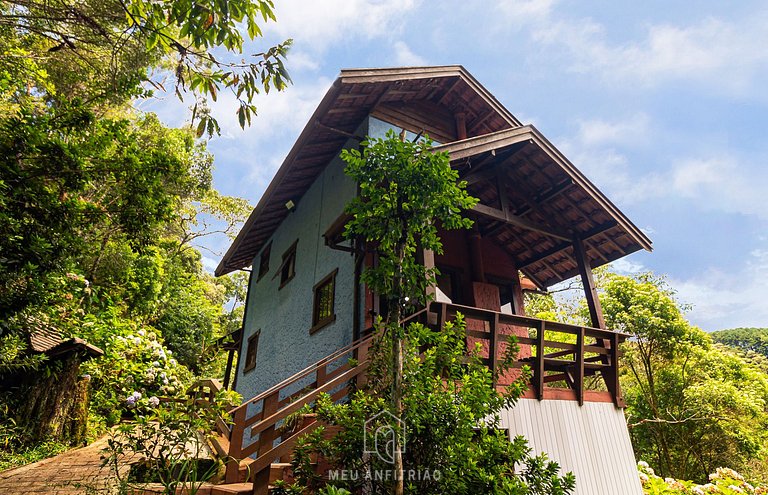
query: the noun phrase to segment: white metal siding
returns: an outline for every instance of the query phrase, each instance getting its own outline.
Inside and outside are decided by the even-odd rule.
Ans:
[[[502,428],[508,428],[512,437],[519,435],[524,436],[535,454],[543,452],[560,464],[563,472],[573,472],[576,477],[576,489],[573,495],[642,495],[642,490],[637,472],[635,460],[623,412],[611,403],[586,402],[581,408],[575,400],[549,400],[521,399],[515,407],[502,411],[500,416]]]

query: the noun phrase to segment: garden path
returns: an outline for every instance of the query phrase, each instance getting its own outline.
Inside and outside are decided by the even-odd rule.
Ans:
[[[57,456],[17,468],[0,472],[0,494],[5,495],[45,494],[50,495],[74,495],[98,493],[108,493],[113,485],[108,467],[101,468],[101,451],[106,447],[109,436],[105,436],[88,446],[67,451]]]

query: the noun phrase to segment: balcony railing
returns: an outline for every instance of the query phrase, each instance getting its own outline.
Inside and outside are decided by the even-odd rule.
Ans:
[[[509,336],[514,335],[520,348],[514,367],[529,366],[532,370],[531,388],[532,396],[540,400],[546,397],[561,398],[574,398],[581,405],[587,396],[591,400],[612,400],[618,407],[623,407],[618,378],[618,364],[621,353],[618,346],[629,336],[620,332],[568,324],[509,314],[461,305],[433,302],[430,306],[430,312],[438,314],[436,323],[441,329],[444,322],[454,319],[459,312],[465,317],[469,343],[480,342],[482,351],[481,357],[494,372],[503,358]],[[585,379],[599,374],[603,378],[605,391],[589,391],[585,385]]]

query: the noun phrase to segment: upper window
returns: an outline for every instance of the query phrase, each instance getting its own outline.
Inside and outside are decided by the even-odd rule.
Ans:
[[[282,257],[282,262],[279,270],[278,271],[280,278],[280,284],[279,288],[281,288],[287,284],[295,275],[296,248],[298,241],[297,239],[285,252]]]
[[[258,275],[257,281],[261,279],[265,275],[269,272],[269,264],[271,252],[271,241],[262,251],[260,257]]]
[[[255,368],[256,364],[258,345],[260,330],[258,330],[255,334],[248,339],[246,355],[244,367],[244,372],[247,372]]]
[[[314,297],[312,327],[309,332],[312,333],[327,325],[335,320],[334,303],[335,305],[335,279],[338,269],[337,268],[314,286]]]

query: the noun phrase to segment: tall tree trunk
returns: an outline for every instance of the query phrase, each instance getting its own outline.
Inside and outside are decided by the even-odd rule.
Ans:
[[[399,297],[391,301],[388,310],[388,328],[391,333],[392,343],[392,357],[393,361],[392,372],[392,406],[399,420],[402,416],[403,409],[402,402],[403,386],[402,382],[403,370],[403,349],[400,326],[401,314],[401,301]],[[394,495],[403,495],[404,491],[402,446],[400,439],[404,432],[396,431],[393,452],[395,485],[393,491]],[[398,272],[395,277],[394,294],[400,294],[402,273],[401,265],[405,255],[404,244],[397,247],[397,255],[400,262],[398,266]],[[391,426],[402,426],[402,422],[398,425]]]

